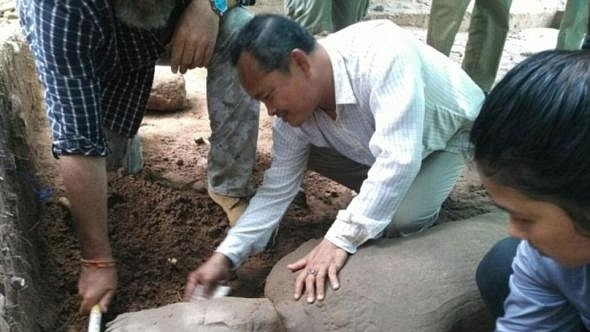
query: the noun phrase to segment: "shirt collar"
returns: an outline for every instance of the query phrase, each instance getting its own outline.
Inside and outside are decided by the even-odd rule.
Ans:
[[[331,47],[333,46],[328,37],[318,41],[326,50],[328,54],[332,67],[332,72],[334,81],[335,97],[335,101],[336,105],[347,104],[356,104],[357,100],[354,94],[350,81],[344,59],[336,47]]]

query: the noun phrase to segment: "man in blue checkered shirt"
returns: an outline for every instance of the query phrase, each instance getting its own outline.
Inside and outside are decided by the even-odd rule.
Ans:
[[[45,102],[53,140],[53,152],[56,156],[77,228],[81,248],[82,264],[78,287],[82,300],[80,311],[86,314],[95,303],[105,312],[117,288],[117,270],[107,233],[107,171],[123,166],[130,172],[139,172],[143,165],[137,135],[153,80],[155,61],[169,48],[171,70],[183,73],[192,68],[206,66],[208,70],[207,85],[208,110],[212,132],[208,166],[209,195],[222,206],[233,222],[247,206],[246,198],[252,195],[251,174],[255,159],[258,124],[258,104],[242,90],[233,67],[229,61],[228,46],[238,31],[252,16],[247,10],[235,5],[220,17],[208,0],[23,0],[17,3],[21,25],[35,58],[39,76],[45,88]]]

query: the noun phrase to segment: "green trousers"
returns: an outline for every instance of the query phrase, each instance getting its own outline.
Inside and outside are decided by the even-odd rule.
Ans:
[[[206,89],[207,99],[207,106],[211,131],[207,168],[208,185],[215,193],[232,197],[250,197],[254,192],[252,177],[253,169],[255,165],[259,123],[259,103],[248,95],[241,87],[236,68],[231,64],[229,48],[232,42],[237,36],[242,27],[248,23],[254,15],[242,7],[235,7],[224,14],[220,21],[219,31],[213,55],[207,67]],[[123,167],[130,173],[136,173],[142,170],[143,164],[141,144],[137,136],[129,139],[107,130],[106,132],[111,154],[107,159],[107,169],[112,170]],[[161,59],[160,64],[168,63],[170,59]]]
[[[436,222],[442,205],[450,193],[465,168],[466,160],[464,154],[445,151],[435,151],[423,160],[420,170],[393,217],[391,222],[381,235],[385,237],[394,237],[405,236],[425,230]],[[370,167],[356,162],[342,155],[331,147],[323,147],[311,146],[307,168],[349,188],[359,192],[363,182],[366,178]]]
[[[360,20],[366,15],[369,3],[369,0],[284,0],[284,14],[299,23],[311,33],[316,34],[324,32],[332,32],[337,31]]]
[[[476,0],[470,22],[467,42],[462,67],[477,84],[486,92],[490,90],[494,82],[500,62],[505,42],[509,29],[509,13],[512,0]],[[448,56],[470,0],[432,0],[427,36],[427,43],[444,54]]]
[[[208,184],[212,191],[218,194],[233,197],[248,197],[254,194],[252,175],[256,160],[260,104],[246,93],[241,86],[236,68],[232,64],[230,60],[230,47],[232,42],[237,36],[239,32],[252,18],[253,14],[243,7],[235,7],[224,14],[220,21],[219,33],[212,58],[207,66],[206,88],[208,113],[211,131],[207,170]]]
[[[563,49],[574,50],[579,49],[586,32],[586,26],[589,16],[589,0],[568,0],[566,6],[560,26],[556,47],[558,49]]]

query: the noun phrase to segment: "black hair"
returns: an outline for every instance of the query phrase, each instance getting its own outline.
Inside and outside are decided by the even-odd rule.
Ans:
[[[474,146],[474,158],[480,173],[498,183],[511,188],[532,199],[550,202],[560,207],[570,216],[579,232],[590,236],[590,51],[580,50],[573,51],[551,50],[538,53],[524,60],[507,73],[503,79],[490,92],[471,130],[470,139]]]
[[[289,56],[292,50],[296,49],[300,49],[308,54],[312,52],[315,47],[316,40],[308,31],[295,21],[291,20],[284,16],[273,14],[262,14],[256,16],[242,28],[235,40],[231,44],[230,48],[231,62],[235,67],[242,53],[248,51],[255,58],[263,70],[269,72],[275,70],[279,70],[283,72],[289,72]]]

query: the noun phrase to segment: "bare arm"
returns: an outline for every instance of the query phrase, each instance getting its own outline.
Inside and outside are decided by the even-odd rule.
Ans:
[[[65,187],[67,196],[71,203],[71,209],[75,222],[81,249],[81,257],[88,260],[112,261],[113,257],[108,237],[107,218],[107,187],[105,159],[100,157],[68,156],[60,156],[59,164]],[[117,287],[117,274],[115,266],[105,267],[83,266],[78,284],[79,293],[82,297],[82,302],[80,308],[80,313],[87,313],[94,304],[100,303],[102,310],[106,311]]]

